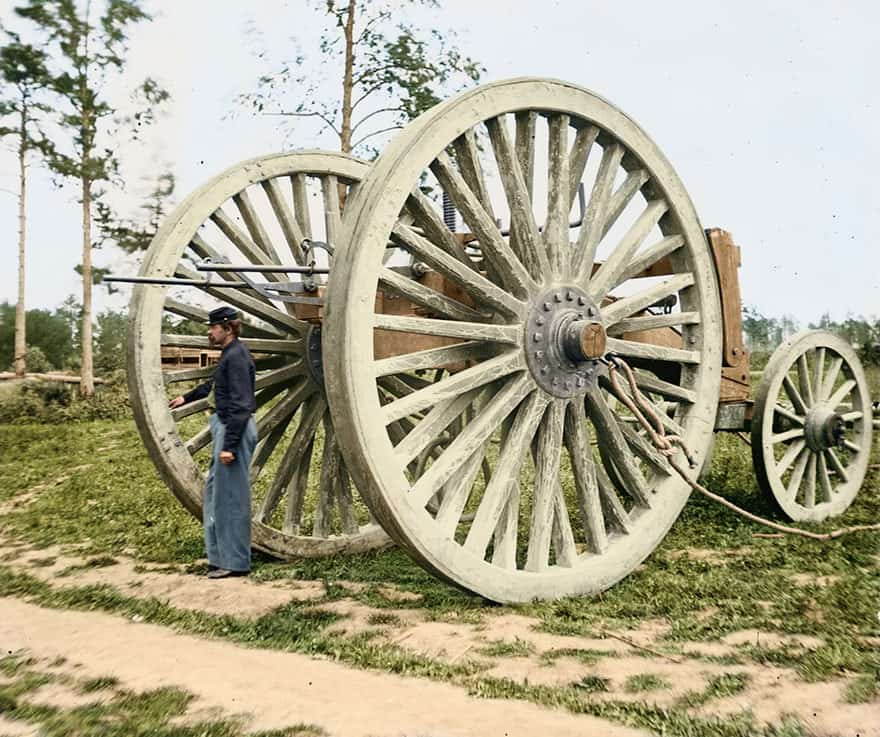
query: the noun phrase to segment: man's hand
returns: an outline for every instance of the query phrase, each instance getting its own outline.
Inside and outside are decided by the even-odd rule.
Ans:
[[[222,450],[219,455],[219,460],[225,465],[229,465],[235,461],[235,457],[234,453],[226,450]]]
[[[174,398],[170,400],[168,404],[169,408],[173,409],[182,406],[185,402],[185,398],[181,395]]]

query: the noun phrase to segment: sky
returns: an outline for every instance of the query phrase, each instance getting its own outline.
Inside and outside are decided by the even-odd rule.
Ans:
[[[422,11],[408,16],[426,28],[456,29],[459,47],[485,66],[484,82],[525,75],[564,79],[596,91],[638,121],[677,169],[705,227],[729,229],[742,249],[741,286],[743,301],[769,316],[792,315],[804,326],[827,312],[836,320],[851,315],[880,316],[880,137],[879,45],[880,5],[867,1],[817,2],[619,2],[504,0],[441,0],[441,11]],[[240,160],[291,148],[334,148],[334,140],[308,125],[282,131],[276,117],[254,116],[234,102],[237,95],[254,90],[268,63],[301,54],[316,59],[321,19],[301,0],[154,0],[145,4],[155,19],[132,32],[128,70],[108,88],[115,103],[125,109],[130,89],[146,76],[157,78],[173,95],[166,114],[139,142],[113,141],[123,162],[124,190],[114,187],[109,199],[121,212],[133,215],[156,176],[168,170],[176,175],[178,200],[209,178]],[[55,189],[47,173],[35,164],[29,173],[27,307],[53,309],[82,286],[74,268],[80,261],[80,214],[74,189]],[[17,162],[8,139],[0,155],[0,301],[15,301],[17,292]],[[95,260],[119,273],[136,273],[137,262],[106,249],[96,253]],[[126,293],[111,296],[96,290],[96,308],[125,309]],[[0,21],[10,22],[14,3],[0,0]],[[260,47],[268,52],[263,60],[254,52]],[[335,70],[324,69],[330,86]]]

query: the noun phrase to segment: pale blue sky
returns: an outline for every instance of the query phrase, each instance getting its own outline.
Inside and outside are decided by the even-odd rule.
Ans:
[[[643,126],[678,170],[705,226],[728,228],[743,249],[742,298],[768,315],[792,314],[804,324],[828,311],[840,319],[849,312],[880,316],[880,187],[875,179],[880,168],[880,89],[878,85],[880,6],[869,2],[589,2],[570,0],[552,2],[444,0],[442,17],[424,15],[424,21],[460,29],[459,46],[485,64],[487,81],[521,75],[550,76],[577,82],[614,102]],[[251,89],[261,71],[244,31],[251,23],[276,59],[294,48],[288,39],[295,34],[304,53],[316,48],[318,27],[302,0],[265,0],[242,3],[235,0],[154,0],[148,5],[158,17],[133,35],[129,83],[149,74],[159,77],[175,97],[168,115],[140,147],[124,147],[127,193],[112,193],[118,206],[135,207],[144,190],[143,180],[169,167],[177,176],[179,199],[208,177],[242,159],[283,149],[285,140],[274,119],[230,114],[235,94]],[[73,191],[54,191],[42,170],[33,166],[30,183],[27,306],[52,308],[81,287],[73,266],[79,262],[79,220]],[[5,150],[0,156],[0,300],[16,297],[17,176],[15,156]],[[312,128],[302,127],[288,147],[333,147],[333,138],[319,138]],[[13,2],[0,0],[0,19],[9,19]],[[102,294],[97,305],[125,306],[123,296],[109,301]],[[114,260],[115,270],[134,272],[135,263]],[[96,254],[101,265],[112,261],[109,252]],[[125,79],[115,87],[124,100]]]

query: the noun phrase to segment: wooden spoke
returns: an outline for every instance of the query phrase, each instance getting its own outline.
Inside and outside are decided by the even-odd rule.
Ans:
[[[494,352],[491,345],[481,341],[470,341],[450,346],[443,346],[391,357],[374,362],[374,372],[376,376],[383,376],[430,368],[441,367],[462,362],[482,360],[491,356]]]
[[[262,472],[266,463],[283,437],[298,406],[293,405],[290,412],[285,414],[257,444],[253,454],[249,472],[250,481],[252,485],[254,484]]]
[[[648,440],[633,429],[628,423],[624,422],[618,417],[617,420],[619,428],[627,443],[634,453],[640,457],[658,471],[666,475],[670,475],[672,471],[665,456],[658,451]]]
[[[807,465],[812,456],[808,448],[804,447],[798,455],[787,487],[788,494],[791,499],[795,498],[800,488]]]
[[[256,516],[259,521],[264,522],[270,518],[282,495],[297,471],[307,448],[312,441],[318,424],[325,409],[325,403],[319,396],[313,396],[302,405],[299,424],[290,442],[281,459],[277,472]]]
[[[205,325],[207,330],[208,312],[200,308],[166,297],[165,310],[185,318]],[[247,333],[257,336],[272,338],[284,338],[284,333],[268,325],[255,321],[246,315],[241,315],[241,321]]]
[[[474,299],[508,316],[521,316],[525,307],[523,303],[491,282],[468,265],[464,265],[460,260],[452,257],[430,242],[405,226],[397,225],[393,232],[394,239],[413,254],[433,268],[451,279]]]
[[[786,375],[783,380],[783,386],[798,415],[806,415],[808,408],[800,393],[791,380],[790,376]]]
[[[826,347],[822,346],[814,351],[815,357],[814,370],[812,386],[814,403],[822,400],[822,382],[826,351]]]
[[[592,125],[578,127],[569,157],[569,212],[577,196],[578,188],[582,181],[591,150],[599,133],[599,129]]]
[[[847,449],[856,454],[862,453],[865,449],[848,439],[843,439],[843,446]]]
[[[177,422],[184,418],[206,410],[210,408],[210,403],[208,397],[203,399],[192,401],[171,411],[172,419]]]
[[[864,413],[857,410],[848,412],[844,412],[841,416],[845,423],[850,423],[855,422],[862,419],[864,417]]]
[[[665,237],[655,244],[647,248],[633,260],[629,264],[619,276],[616,284],[612,285],[612,289],[632,278],[638,277],[642,273],[685,245],[684,237],[680,235],[671,235]]]
[[[525,569],[529,571],[540,571],[546,569],[549,564],[549,558],[554,512],[554,499],[559,481],[558,478],[563,438],[565,401],[555,400],[549,406],[539,426],[536,441],[536,463],[534,494],[529,530],[528,548]]]
[[[494,221],[495,216],[483,173],[475,134],[473,129],[469,129],[453,143],[458,168],[469,186],[476,194],[480,202],[485,210]]]
[[[382,286],[389,289],[426,308],[434,313],[438,313],[451,319],[477,322],[485,320],[487,316],[480,313],[473,309],[385,266],[380,272],[379,281]]]
[[[283,398],[256,421],[258,438],[262,439],[270,434],[280,425],[288,422],[298,407],[312,394],[317,390],[311,382],[303,378],[295,386],[291,387]]]
[[[548,175],[548,211],[543,233],[543,244],[554,272],[559,277],[568,272],[569,242],[569,217],[571,206],[569,195],[570,182],[568,140],[569,117],[565,115],[555,115],[550,118],[549,126]]]
[[[285,198],[278,180],[273,178],[262,182],[262,186],[266,194],[276,218],[280,226],[291,255],[296,263],[302,265],[303,261],[301,245],[306,236],[290,208]]]
[[[675,384],[659,379],[652,374],[642,371],[635,371],[636,383],[642,390],[657,394],[669,400],[684,401],[692,404],[696,402],[697,398],[695,392]]]
[[[240,290],[234,288],[219,286],[199,287],[203,291],[216,297],[227,304],[249,313],[286,332],[293,332],[304,334],[308,328],[307,324],[270,305],[265,304],[255,299],[242,294]],[[176,276],[189,279],[200,279],[204,276],[179,265],[176,271]]]
[[[603,322],[606,328],[610,328],[619,321],[635,314],[671,295],[676,294],[694,284],[694,278],[691,272],[674,276],[636,294],[622,298],[602,308]]]
[[[535,111],[529,110],[515,113],[515,145],[516,157],[531,201],[533,196],[535,159],[535,147],[534,143],[537,115]]]
[[[800,455],[805,446],[805,439],[797,439],[795,442],[790,444],[778,463],[777,468],[777,473],[781,476],[786,472]]]
[[[475,481],[480,471],[489,446],[488,440],[475,450],[453,473],[443,488],[443,495],[439,510],[436,516],[436,521],[440,529],[446,534],[453,537],[471,493]]]
[[[557,478],[556,488],[553,499],[553,522],[551,538],[552,545],[555,555],[555,562],[557,566],[571,567],[575,564],[578,556],[573,532],[562,485]]]
[[[817,455],[810,452],[805,476],[804,493],[804,506],[809,509],[815,506],[816,474],[816,463]]]
[[[601,554],[607,550],[608,542],[600,493],[592,452],[587,434],[586,417],[583,402],[569,402],[566,410],[565,425],[565,442],[570,458],[577,495],[580,514],[587,546],[594,553]]]
[[[300,463],[294,472],[287,489],[287,499],[282,527],[283,532],[290,535],[301,535],[302,518],[305,495],[308,488],[309,473],[314,449],[314,438],[311,439],[306,448]]]
[[[828,398],[836,383],[840,371],[843,364],[843,360],[839,355],[832,358],[827,372],[823,379],[821,395],[820,400],[824,401]]]
[[[395,446],[395,453],[405,466],[427,449],[432,442],[457,418],[461,415],[476,398],[482,389],[478,388],[469,391],[454,395],[448,399],[437,403],[418,425]],[[394,423],[388,426],[393,427]]]
[[[828,448],[823,451],[823,454],[827,462],[841,481],[846,484],[849,480],[848,473],[840,461],[833,449]]]
[[[316,537],[327,537],[330,531],[332,520],[332,512],[339,489],[345,482],[343,476],[345,471],[328,415],[325,415],[324,427],[325,431],[325,438],[322,456],[318,498],[314,514],[313,529],[312,534]]]
[[[261,265],[273,265],[272,258],[267,254],[243,232],[223,210],[219,207],[210,217],[225,236],[251,263]],[[266,273],[266,278],[275,281],[281,281],[283,276],[276,274]]]
[[[487,384],[524,368],[525,364],[521,352],[511,351],[443,379],[437,383],[398,399],[383,407],[383,422],[385,426],[399,419],[433,406],[442,401]]]
[[[803,426],[805,421],[804,417],[793,412],[787,408],[779,404],[776,404],[773,409],[774,412],[792,423]]]
[[[799,438],[804,437],[804,429],[800,427],[777,434],[773,435],[770,441],[775,444],[782,443]]]
[[[307,181],[307,175],[301,171],[290,176],[290,182],[297,222],[303,237],[310,239],[313,237],[308,200]]]
[[[280,263],[280,258],[262,222],[257,214],[246,190],[242,190],[233,197],[234,203],[244,222],[251,239],[264,254],[273,262]]]
[[[843,401],[856,387],[856,381],[853,379],[849,379],[842,384],[827,400],[828,405],[836,409]]]
[[[628,173],[626,178],[619,188],[612,196],[609,205],[606,219],[600,239],[605,236],[641,188],[650,178],[648,172],[642,169],[638,169]]]
[[[423,242],[433,249],[437,249],[464,265],[471,271],[478,271],[478,267],[468,255],[453,233],[448,228],[440,215],[435,209],[430,199],[419,190],[414,190],[409,196],[407,202],[407,209],[412,215],[416,224],[421,228],[424,233]],[[393,235],[405,235],[413,231],[399,222],[393,231]],[[409,245],[409,238],[403,237],[404,244]],[[432,262],[426,259],[419,253],[418,255],[433,266]]]
[[[215,263],[223,263],[227,261],[226,257],[217,251],[204,240],[201,236],[196,233],[188,245],[199,259],[205,261],[209,260]],[[248,274],[232,272],[221,272],[216,275],[221,281],[243,281],[253,284]],[[272,305],[269,299],[255,289],[251,288],[240,290],[245,294],[267,305]],[[205,278],[206,274],[200,272],[195,278]]]
[[[533,278],[540,280],[541,276],[547,273],[549,266],[532,209],[531,194],[528,188],[505,123],[502,117],[485,121],[510,211],[512,239],[516,245],[515,252]]]
[[[519,406],[510,429],[503,441],[497,463],[485,490],[479,507],[467,535],[465,546],[468,550],[482,558],[488,546],[489,541],[502,518],[502,514],[511,499],[514,488],[519,489],[519,474],[528,453],[531,443],[549,400],[540,391],[533,391]]]
[[[584,284],[591,273],[598,245],[604,230],[614,180],[624,153],[623,147],[616,142],[605,147],[587,207],[576,248],[577,281]]]
[[[637,503],[647,507],[651,507],[650,489],[620,429],[615,416],[600,392],[596,390],[588,394],[586,405],[587,412],[596,430],[600,453],[606,466],[613,466],[619,474],[627,492]]]
[[[437,178],[478,238],[483,255],[495,272],[499,274],[504,283],[516,296],[524,297],[537,288],[529,272],[503,237],[494,221],[480,204],[479,200],[450,161],[446,154],[441,154],[434,162],[431,168]]]
[[[654,360],[691,364],[699,364],[701,360],[699,351],[692,351],[636,342],[609,337],[606,342],[606,350],[610,353],[614,353],[622,356],[636,358],[644,358]]]
[[[518,325],[505,325],[464,322],[418,317],[376,314],[374,324],[376,328],[400,332],[456,338],[467,340],[485,341],[518,346],[522,341],[522,327]]]
[[[210,428],[209,426],[204,428],[186,442],[185,445],[187,452],[192,456],[200,450],[208,446],[211,442],[212,437]]]
[[[817,468],[822,496],[821,502],[830,502],[833,497],[833,491],[824,453],[820,453],[816,457]]]
[[[479,413],[454,439],[442,454],[413,486],[409,494],[410,503],[420,508],[424,507],[433,496],[449,479],[465,460],[471,456],[491,435],[531,390],[533,385],[527,377],[520,375],[506,382],[502,388],[482,407]]]
[[[698,312],[675,312],[666,314],[649,315],[625,319],[618,322],[606,332],[610,335],[619,336],[625,333],[686,325],[699,324],[700,316]]]
[[[242,338],[241,342],[253,352],[285,354],[290,355],[301,355],[303,344],[302,339],[269,340]],[[207,337],[162,333],[161,338],[161,345],[168,346],[199,348],[210,348]]]
[[[797,360],[797,368],[798,382],[801,395],[808,407],[811,407],[814,403],[812,386],[810,382],[809,369],[807,361],[806,354],[801,354]]]
[[[668,210],[667,202],[660,200],[656,200],[648,203],[646,208],[624,236],[619,244],[588,282],[587,289],[594,301],[599,302],[612,289],[638,249],[652,228],[656,226],[660,219]]]
[[[207,366],[207,367],[195,369],[188,369],[168,371],[163,371],[163,383],[168,384],[179,382],[189,381],[208,378],[212,376],[215,370],[215,366]]]
[[[324,206],[326,239],[329,245],[334,249],[339,246],[342,229],[342,221],[340,211],[340,196],[338,178],[333,175],[327,175],[321,178],[321,183]]]

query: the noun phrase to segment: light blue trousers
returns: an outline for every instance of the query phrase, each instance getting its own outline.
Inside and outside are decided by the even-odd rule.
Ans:
[[[213,440],[212,459],[207,478],[203,507],[203,526],[205,545],[209,564],[230,571],[245,572],[250,570],[251,560],[251,494],[249,478],[249,466],[257,439],[257,430],[253,417],[248,422],[238,447],[234,452],[236,457],[233,463],[225,465],[220,462],[219,455],[223,448],[226,427],[215,413],[210,416],[210,426]]]

